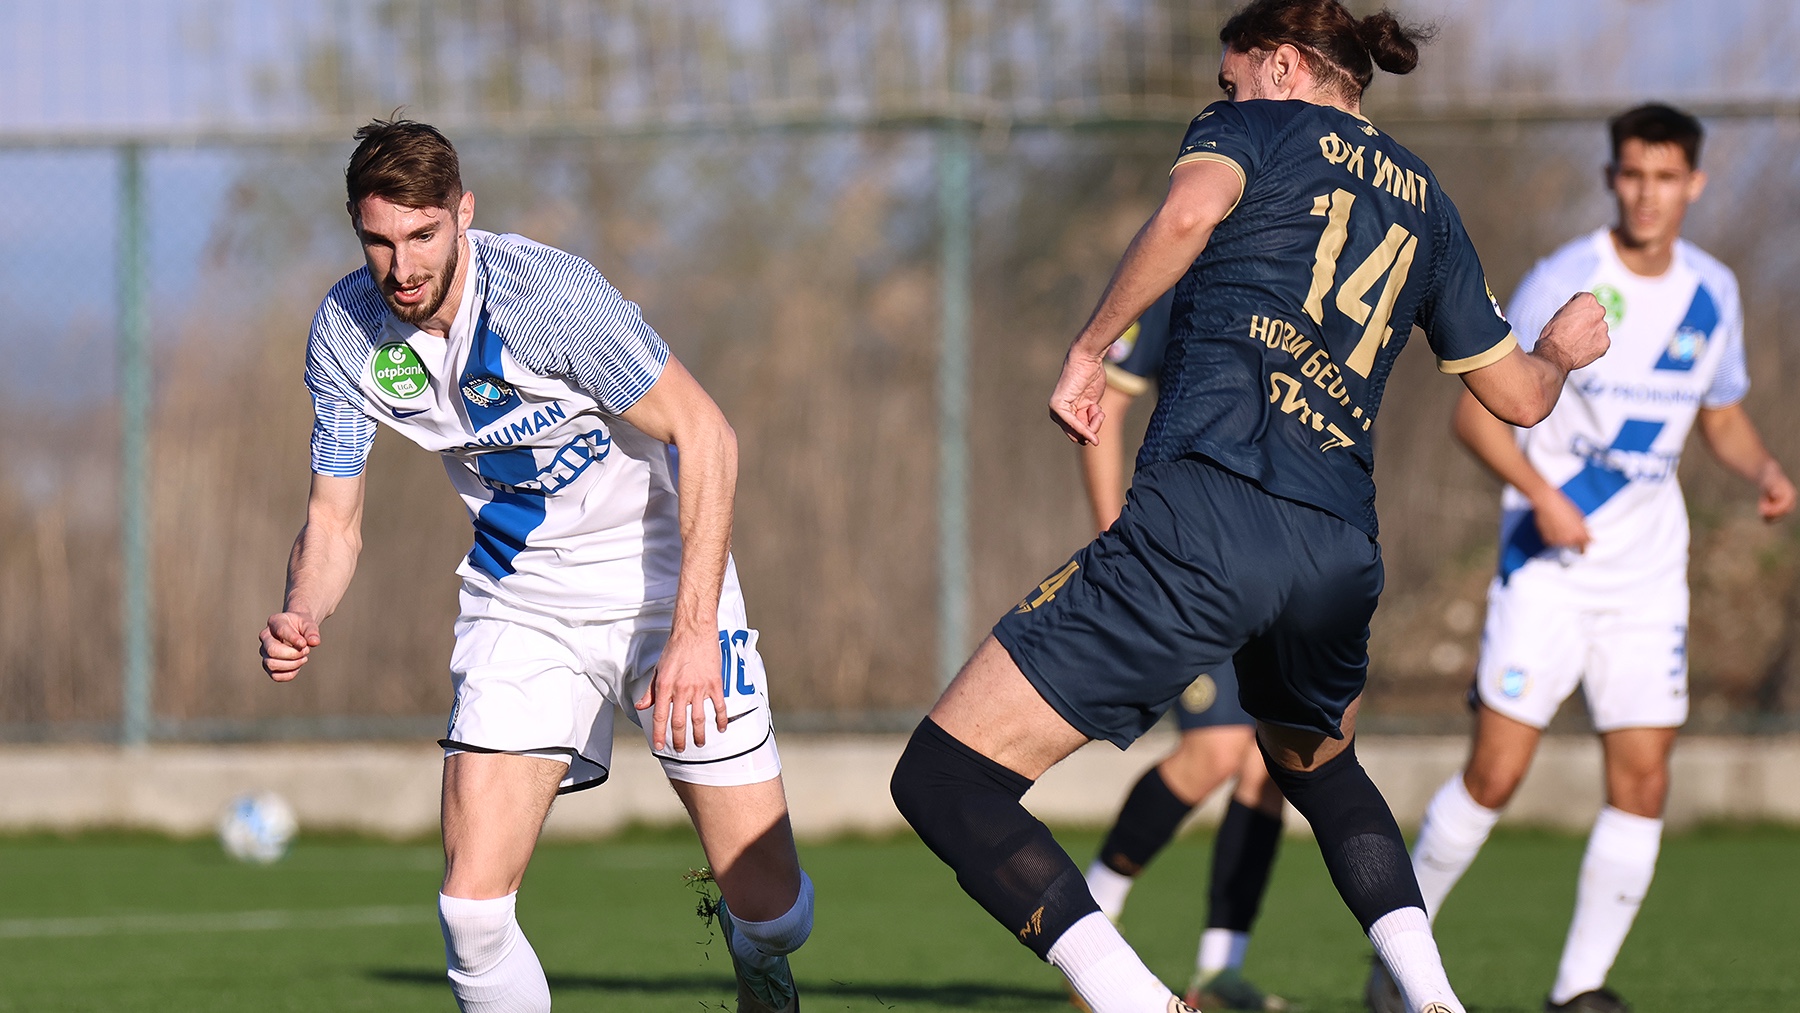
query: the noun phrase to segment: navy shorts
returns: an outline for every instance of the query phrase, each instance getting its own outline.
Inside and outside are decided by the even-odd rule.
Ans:
[[[1379,545],[1350,523],[1321,510],[1268,494],[1252,482],[1202,458],[1184,458],[1139,469],[1119,520],[1038,586],[994,627],[993,634],[1048,703],[1083,734],[1124,747],[1147,731],[1196,679],[1234,660],[1242,708],[1257,720],[1341,737],[1341,717],[1365,687],[1369,622],[1383,585]]]
[[[1184,731],[1206,728],[1254,725],[1255,721],[1244,709],[1239,699],[1238,685],[1233,664],[1228,661],[1199,676],[1182,691],[1173,708],[1179,730]]]

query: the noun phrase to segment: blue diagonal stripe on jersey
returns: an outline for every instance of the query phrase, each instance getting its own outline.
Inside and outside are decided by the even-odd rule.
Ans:
[[[503,340],[490,328],[488,310],[485,302],[477,318],[470,353],[459,381],[459,388],[465,388],[472,383],[488,378],[504,380],[504,368],[502,356]],[[464,396],[463,401],[474,429],[478,432],[499,421],[520,402],[515,392],[494,405],[485,407]]]
[[[514,559],[525,546],[530,534],[542,524],[546,515],[546,495],[536,490],[508,491],[494,488],[491,499],[474,517],[474,545],[468,557],[471,564],[478,570],[498,581],[515,572]],[[515,485],[534,478],[539,470],[533,451],[527,447],[481,454],[476,457],[477,471],[485,478],[508,485]]]
[[[1502,520],[1502,545],[1499,563],[1499,575],[1503,584],[1530,559],[1548,550],[1535,522],[1535,511],[1531,509],[1507,511]],[[1590,461],[1583,469],[1561,486],[1560,490],[1586,515],[1591,515],[1628,485],[1631,480],[1624,472]],[[1627,420],[1608,449],[1619,452],[1640,453],[1648,452],[1665,425],[1661,421]]]
[[[1704,285],[1699,285],[1688,310],[1671,341],[1654,367],[1658,370],[1691,371],[1698,360],[1706,342],[1711,336],[1719,321],[1717,305]]]

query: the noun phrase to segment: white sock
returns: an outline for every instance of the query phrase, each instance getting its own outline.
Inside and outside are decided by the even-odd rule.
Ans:
[[[1412,855],[1414,869],[1429,917],[1434,920],[1449,892],[1466,871],[1487,839],[1501,812],[1481,806],[1467,791],[1462,775],[1455,774],[1437,791],[1428,805]]]
[[[1090,866],[1086,874],[1086,882],[1102,913],[1110,920],[1117,924],[1134,881],[1133,878],[1117,872],[1097,858]]]
[[[759,922],[743,920],[734,915],[731,920],[732,936],[726,943],[740,960],[766,972],[782,957],[799,949],[809,936],[813,925],[814,889],[810,879],[803,870],[800,875],[800,888],[794,903],[788,911],[773,919]]]
[[[1240,968],[1245,960],[1250,933],[1221,928],[1206,928],[1201,935],[1197,955],[1197,969],[1204,975],[1214,974],[1223,970]]]
[[[1167,1013],[1173,994],[1145,965],[1103,913],[1095,912],[1085,916],[1063,933],[1049,949],[1048,960],[1067,976],[1073,988],[1095,1013]]]
[[[446,943],[448,975],[458,1007],[464,1013],[547,1013],[551,1008],[550,994],[542,967],[515,919],[516,892],[500,898],[477,900],[439,895],[440,924]]]
[[[1408,1010],[1412,1013],[1439,1013],[1431,1008],[1434,1003],[1440,1005],[1444,1013],[1465,1013],[1464,1008],[1451,989],[1424,910],[1413,906],[1389,912],[1376,921],[1369,929],[1369,939],[1400,990]]]
[[[1662,821],[1630,814],[1608,806],[1601,810],[1588,841],[1580,873],[1576,905],[1550,1000],[1562,1004],[1580,993],[1601,988],[1631,926],[1651,882],[1660,848]]]

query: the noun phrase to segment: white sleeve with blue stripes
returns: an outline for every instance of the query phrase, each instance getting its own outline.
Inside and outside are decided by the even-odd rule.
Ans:
[[[516,282],[535,281],[536,297],[547,291],[561,292],[560,317],[523,312],[507,332],[509,348],[524,365],[540,373],[570,377],[608,413],[618,415],[629,409],[658,380],[668,359],[669,347],[642,317],[639,307],[624,297],[593,265],[574,255],[509,234],[488,247],[497,267],[491,299]],[[526,295],[525,285],[515,294]]]
[[[351,373],[347,374],[332,346],[349,337],[333,322],[329,299],[315,318],[309,338],[305,379],[314,403],[315,421],[311,436],[311,460],[313,473],[332,477],[353,478],[362,475],[378,424],[363,409],[363,396]]]
[[[1735,284],[1727,291],[1718,293],[1725,310],[1719,329],[1719,338],[1724,345],[1710,385],[1702,401],[1704,407],[1710,409],[1724,408],[1739,403],[1748,395],[1750,386],[1743,332],[1743,312]]]

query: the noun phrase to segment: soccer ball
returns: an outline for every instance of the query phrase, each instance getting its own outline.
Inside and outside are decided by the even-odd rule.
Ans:
[[[230,802],[221,815],[217,829],[221,845],[227,854],[240,861],[269,864],[283,858],[297,830],[297,819],[291,806],[280,796],[270,791],[239,796]]]

